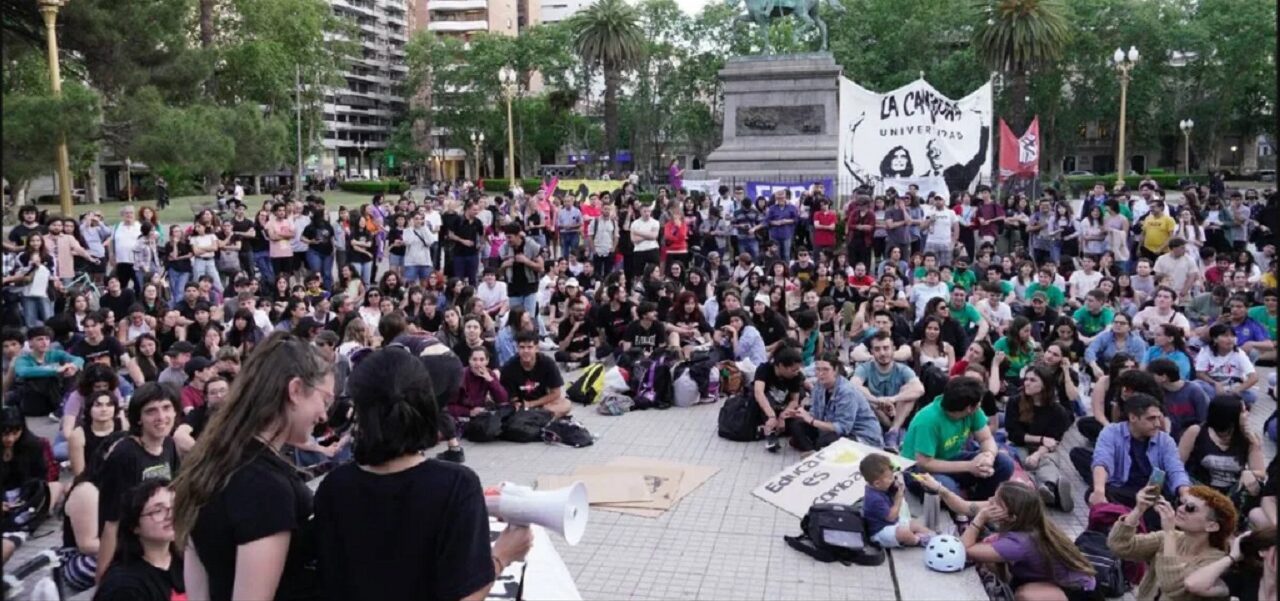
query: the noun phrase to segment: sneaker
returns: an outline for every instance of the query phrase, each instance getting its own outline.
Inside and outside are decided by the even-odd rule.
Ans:
[[[465,454],[462,447],[453,447],[455,448],[450,448],[443,452],[437,454],[436,458],[444,461],[448,461],[460,464],[465,463]]]
[[[48,418],[52,421],[56,423],[61,421],[61,417],[57,412],[53,412],[48,415]]]
[[[1057,496],[1048,483],[1040,482],[1035,487],[1045,508],[1057,506]]]
[[[884,442],[884,448],[889,451],[896,452],[898,451],[901,443],[901,431],[898,429],[891,429],[885,433],[883,438]]]
[[[1058,504],[1058,508],[1062,511],[1068,513],[1072,513],[1074,509],[1074,496],[1070,482],[1064,477],[1055,483],[1054,489]]]
[[[780,449],[780,442],[778,434],[768,434],[765,439],[766,445],[766,450],[771,453],[777,453]]]

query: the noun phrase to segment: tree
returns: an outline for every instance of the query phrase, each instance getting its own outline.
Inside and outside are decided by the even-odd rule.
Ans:
[[[618,94],[623,74],[635,68],[643,54],[645,42],[641,28],[638,12],[623,0],[601,0],[576,14],[568,21],[570,29],[577,32],[573,47],[583,62],[602,69],[604,77],[604,115],[605,143],[613,169],[617,169],[618,131]]]
[[[1027,114],[1028,79],[1030,73],[1054,64],[1061,59],[1069,38],[1069,28],[1062,12],[1062,6],[1055,0],[988,0],[980,5],[980,19],[974,37],[974,44],[981,59],[992,69],[1004,73],[1011,83],[1011,109],[1010,120],[1013,128],[1021,130],[1028,125]]]

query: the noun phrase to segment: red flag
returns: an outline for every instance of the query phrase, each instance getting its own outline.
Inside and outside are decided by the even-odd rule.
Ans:
[[[1038,173],[1038,164],[1040,152],[1039,125],[1037,116],[1020,138],[1015,137],[1004,120],[1000,119],[1000,141],[999,180],[1004,181],[1014,177],[1035,177]]]

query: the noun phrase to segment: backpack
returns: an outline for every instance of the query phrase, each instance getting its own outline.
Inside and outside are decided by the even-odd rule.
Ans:
[[[743,392],[746,387],[746,381],[745,376],[740,368],[733,361],[727,360],[719,362],[718,367],[720,372],[719,377],[719,392],[726,397],[731,397]]]
[[[686,364],[682,363],[674,371],[676,374],[673,384],[673,404],[677,407],[689,407],[698,403],[702,397],[697,384],[694,380]]]
[[[634,403],[629,397],[619,394],[608,393],[604,395],[597,407],[597,412],[602,415],[615,416],[623,415],[633,409]]]
[[[1090,507],[1087,525],[1087,530],[1102,534],[1104,543],[1106,537],[1115,523],[1129,513],[1130,508],[1118,503],[1104,503]],[[1123,575],[1129,584],[1138,584],[1145,574],[1146,568],[1144,562],[1122,561],[1120,563]],[[1136,531],[1144,534],[1147,530],[1144,522],[1140,521]]]
[[[571,402],[589,406],[599,400],[603,391],[605,366],[599,362],[588,366],[580,376],[566,389],[566,395]]]
[[[793,548],[823,563],[839,562],[848,565],[878,566],[884,562],[886,555],[883,550],[870,543],[859,505],[819,503],[812,505],[801,521],[802,534],[796,537],[784,536],[784,541]]]
[[[747,442],[759,440],[763,438],[760,427],[763,421],[759,407],[754,398],[748,394],[739,394],[728,398],[720,408],[718,420],[718,436],[730,440]]]
[[[514,410],[511,406],[507,405],[471,417],[463,428],[462,436],[471,442],[489,442],[499,439],[503,431],[504,420],[514,414]]]
[[[631,374],[639,376],[633,378],[632,386],[634,392],[632,396],[636,410],[669,407],[672,403],[672,372],[668,357],[664,355],[660,355],[646,362],[639,362]],[[639,369],[644,366],[643,372]]]
[[[558,419],[551,422],[542,429],[542,440],[549,444],[561,444],[575,448],[580,448],[591,446],[594,442],[594,438],[582,424],[574,420],[568,419]]]
[[[530,409],[517,411],[503,422],[500,438],[507,441],[521,443],[534,442],[542,440],[542,429],[552,421],[553,415],[550,411],[539,408]]]
[[[1107,533],[1091,530],[1085,530],[1075,540],[1075,545],[1092,565],[1095,571],[1096,586],[1093,592],[1095,598],[1111,598],[1123,596],[1128,591],[1128,586],[1121,561],[1114,554],[1107,545]]]

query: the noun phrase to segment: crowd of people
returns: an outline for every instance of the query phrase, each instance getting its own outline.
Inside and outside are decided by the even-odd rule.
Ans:
[[[124,206],[110,225],[97,207],[74,219],[23,208],[4,240],[4,486],[6,517],[5,559],[44,515],[63,515],[62,582],[105,599],[166,599],[174,589],[198,598],[476,598],[532,544],[528,530],[510,526],[491,549],[479,478],[462,464],[467,426],[501,410],[541,411],[548,423],[573,423],[565,375],[587,365],[712,365],[707,401],[742,402],[767,452],[812,453],[843,437],[913,459],[907,478],[883,465],[863,465],[874,541],[886,547],[922,544],[934,533],[901,510],[906,492],[937,502],[957,515],[972,559],[1012,566],[1019,599],[1073,598],[1092,589],[1091,569],[1045,512],[1115,504],[1133,510],[1109,532],[1115,554],[1148,563],[1138,598],[1257,597],[1263,552],[1274,569],[1275,461],[1265,461],[1263,437],[1277,438],[1274,414],[1261,432],[1250,425],[1250,409],[1265,389],[1255,366],[1276,362],[1276,192],[1185,190],[1176,202],[1155,185],[1085,192],[1078,209],[1051,188],[1038,198],[997,199],[990,189],[924,197],[914,187],[833,198],[819,185],[754,199],[728,185],[709,195],[662,188],[646,203],[630,181],[611,193],[554,190],[487,196],[468,183],[332,211],[321,196],[277,193],[250,210],[241,188],[187,223],[161,224],[153,207]],[[47,415],[59,423],[52,438],[35,436],[26,421]],[[424,521],[405,511],[431,506],[448,521]],[[328,474],[314,496],[300,475]],[[1087,489],[1074,492],[1064,469],[1079,472]],[[1069,448],[1064,440],[1074,425],[1087,443]],[[432,461],[423,453],[438,443],[446,447]],[[659,390],[655,407],[673,406]]]

